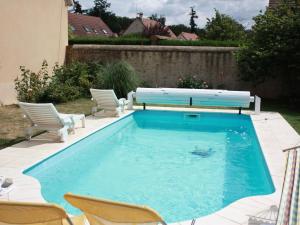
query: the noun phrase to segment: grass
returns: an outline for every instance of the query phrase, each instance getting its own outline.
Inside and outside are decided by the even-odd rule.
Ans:
[[[22,112],[17,105],[11,105],[9,106],[4,106],[0,107],[0,149],[10,146],[24,140],[25,136],[24,129],[30,125],[27,119],[23,118]],[[279,112],[291,125],[299,134],[300,132],[300,109],[291,109],[288,105],[281,102],[273,101],[263,101],[262,106],[262,111],[270,111]],[[66,103],[56,105],[57,110],[62,113],[83,113],[86,115],[90,115],[91,109],[94,104],[90,99],[78,99],[78,100]]]
[[[19,142],[25,140],[25,131],[24,133],[25,128],[30,126],[29,121],[25,118],[24,118],[22,113],[20,109],[17,105],[10,105],[8,106],[1,106],[0,109],[0,149],[10,146]],[[72,102],[64,103],[56,105],[57,110],[62,113],[83,113],[86,115],[91,115],[91,109],[94,104],[90,99],[79,99]]]
[[[300,135],[300,109],[298,105],[298,108],[292,108],[286,103],[279,101],[270,101],[271,100],[264,102],[263,100],[262,105],[262,110],[265,111],[270,111],[279,112]]]

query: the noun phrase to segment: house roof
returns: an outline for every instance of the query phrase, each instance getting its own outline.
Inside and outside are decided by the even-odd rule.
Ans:
[[[161,26],[163,26],[160,22],[153,20],[145,18],[142,18],[141,20],[143,24],[146,29],[150,29],[154,27]],[[169,37],[174,38],[176,38],[176,36],[173,32],[168,26],[164,26],[164,28],[169,35]],[[139,17],[138,19],[140,19]]]
[[[69,25],[70,25],[74,35],[81,36],[113,36],[115,35],[108,26],[104,22],[101,18],[80,14],[72,13],[68,13]]]
[[[188,40],[198,40],[199,38],[199,36],[193,33],[183,32],[179,34],[178,37],[179,39]]]

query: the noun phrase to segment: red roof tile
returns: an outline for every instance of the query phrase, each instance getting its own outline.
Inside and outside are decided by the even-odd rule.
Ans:
[[[70,25],[74,35],[81,36],[113,36],[115,35],[111,30],[99,17],[95,17],[86,15],[72,13],[68,13],[69,25]]]
[[[182,33],[178,35],[178,38],[182,40],[198,40],[199,38],[199,36],[193,33],[183,32]]]
[[[148,29],[158,26],[163,26],[160,22],[154,20],[143,18],[142,17],[142,22],[146,29]],[[168,26],[164,26],[164,28],[168,33],[169,35],[169,37],[174,38],[176,38],[176,36],[173,32]]]

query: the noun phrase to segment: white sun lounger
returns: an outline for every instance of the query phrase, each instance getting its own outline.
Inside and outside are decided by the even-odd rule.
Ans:
[[[32,135],[34,130],[45,130],[51,132],[57,132],[58,136],[60,137],[60,141],[64,142],[69,132],[74,132],[75,124],[76,121],[81,120],[82,124],[82,127],[85,127],[85,118],[84,114],[63,114],[58,112],[52,103],[29,103],[19,102],[20,107],[24,113],[25,117],[29,119],[31,123],[31,127],[27,129],[28,140],[31,140]]]
[[[122,114],[124,111],[125,107],[128,103],[128,102],[125,98],[117,99],[117,98],[114,91],[112,90],[111,90],[110,90],[90,89],[91,95],[92,95],[92,99],[96,104],[97,106],[92,108],[92,114],[95,115],[99,108],[100,109],[101,109],[105,116],[119,116],[121,112]]]

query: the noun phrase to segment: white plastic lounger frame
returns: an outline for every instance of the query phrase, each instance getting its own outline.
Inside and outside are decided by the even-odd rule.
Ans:
[[[82,127],[85,127],[85,116],[82,114],[62,114],[58,112],[52,103],[46,103],[40,104],[19,102],[19,105],[23,112],[25,116],[29,119],[31,123],[31,127],[27,129],[28,140],[31,140],[32,135],[34,130],[44,130],[52,132],[57,132],[60,138],[60,141],[65,142],[69,131],[74,132],[75,124],[75,120],[81,120],[82,124]]]
[[[106,116],[119,116],[121,112],[122,114],[124,111],[125,107],[128,103],[128,102],[125,98],[117,99],[117,98],[114,91],[112,90],[110,90],[90,89],[91,95],[92,95],[92,99],[96,104],[97,106],[92,108],[92,113],[94,116],[98,109],[104,110],[103,111]]]
[[[239,114],[242,108],[249,108],[251,102],[255,102],[255,112],[258,113],[260,112],[260,98],[256,96],[250,96],[250,92],[246,91],[231,91],[223,90],[201,89],[190,89],[168,88],[137,88],[136,93],[129,93],[128,99],[136,98],[137,103],[142,103],[145,109],[146,104],[167,104],[178,105],[201,106],[211,106],[234,107],[239,108]]]

